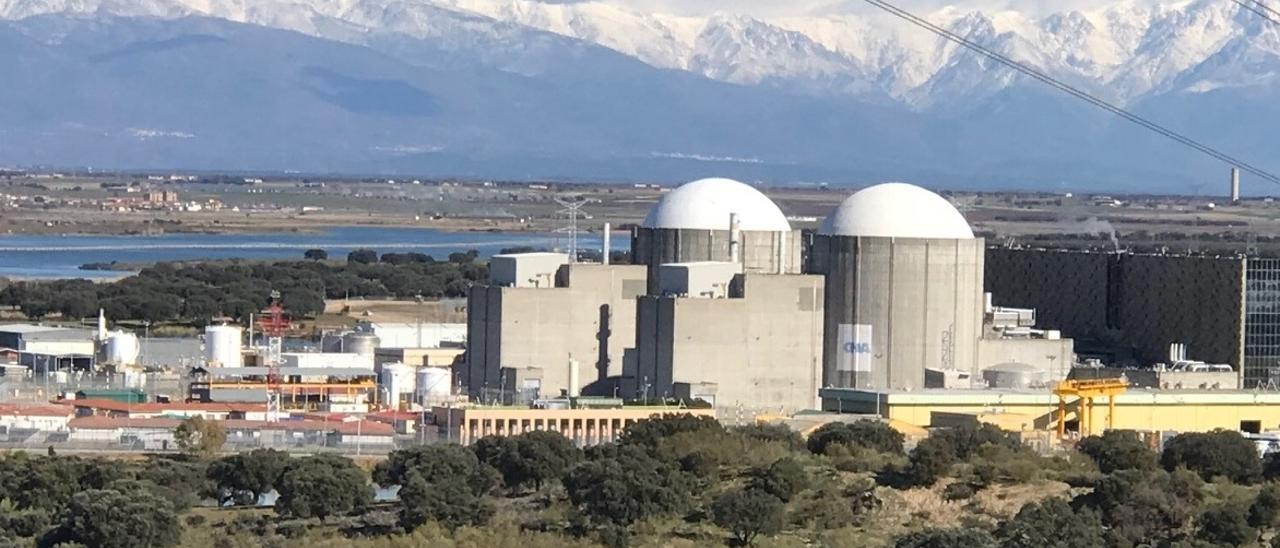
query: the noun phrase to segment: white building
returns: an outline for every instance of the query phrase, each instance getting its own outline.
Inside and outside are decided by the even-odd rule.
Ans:
[[[459,346],[465,344],[467,328],[466,323],[426,323],[422,322],[408,323],[371,322],[362,326],[362,329],[374,333],[380,341],[379,348],[395,349],[404,348],[438,348],[452,345]]]

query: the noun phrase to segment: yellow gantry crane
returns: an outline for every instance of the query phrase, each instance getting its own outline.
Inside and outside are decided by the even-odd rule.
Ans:
[[[1092,435],[1094,398],[1106,397],[1108,406],[1107,428],[1113,428],[1115,415],[1115,397],[1127,391],[1128,381],[1119,378],[1066,380],[1056,384],[1052,393],[1058,397],[1057,433],[1060,439],[1066,436],[1066,398],[1070,396],[1078,397],[1077,415],[1079,426],[1079,432],[1082,437]]]

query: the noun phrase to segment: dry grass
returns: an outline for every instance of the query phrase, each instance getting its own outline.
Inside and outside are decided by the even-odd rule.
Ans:
[[[1010,517],[1017,513],[1024,505],[1053,497],[1070,497],[1072,490],[1066,483],[1047,481],[1037,481],[1032,483],[1022,484],[993,486],[978,492],[972,500],[975,510],[984,514],[1002,519]]]
[[[454,300],[421,302],[411,301],[353,300],[332,300],[326,301],[325,313],[331,315],[385,322],[400,323],[410,323],[420,321],[428,323],[466,323],[466,300]]]

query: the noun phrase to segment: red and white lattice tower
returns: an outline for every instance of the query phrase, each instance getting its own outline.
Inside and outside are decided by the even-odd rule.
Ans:
[[[281,411],[282,396],[280,367],[282,359],[282,336],[289,328],[291,324],[289,319],[285,317],[283,308],[280,301],[280,293],[272,290],[271,297],[272,301],[264,316],[258,323],[262,331],[268,338],[268,348],[265,363],[267,370],[267,421],[277,421]]]

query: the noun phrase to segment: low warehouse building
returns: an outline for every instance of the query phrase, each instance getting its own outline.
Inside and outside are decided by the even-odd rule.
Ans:
[[[959,390],[869,391],[854,389],[828,388],[821,391],[823,409],[832,412],[874,414],[920,427],[944,426],[958,415],[970,415],[1012,430],[1051,430],[1055,428],[1059,401],[1049,390]],[[1094,425],[1110,424],[1116,429],[1156,432],[1165,431],[1187,432],[1220,429],[1254,432],[1280,431],[1280,393],[1232,390],[1162,390],[1131,389],[1115,397],[1115,416],[1111,418],[1106,399],[1095,402],[1091,420]],[[1069,400],[1067,408],[1068,425],[1079,420],[1079,400]],[[1011,422],[1001,417],[1018,417]]]

